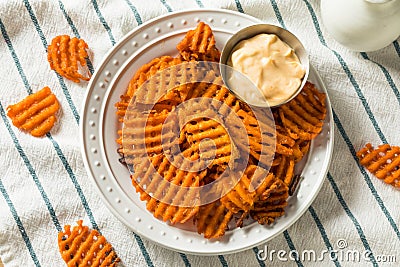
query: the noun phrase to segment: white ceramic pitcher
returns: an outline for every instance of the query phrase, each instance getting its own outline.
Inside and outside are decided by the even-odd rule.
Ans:
[[[399,37],[400,33],[400,0],[321,0],[321,14],[324,25],[329,32],[338,42],[352,50],[359,51],[372,51],[380,49],[388,45]]]

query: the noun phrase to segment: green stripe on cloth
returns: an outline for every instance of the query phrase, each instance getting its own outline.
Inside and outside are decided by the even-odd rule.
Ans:
[[[286,240],[291,251],[297,251],[295,246],[294,245],[292,240],[287,230],[286,229],[283,233],[284,237]],[[295,261],[298,267],[304,267],[304,266],[301,261],[299,257],[297,257],[296,256]]]
[[[41,266],[28,236],[26,232],[25,228],[16,210],[13,203],[10,198],[2,182],[2,179],[0,179],[0,191],[2,194],[8,206],[16,224],[28,250],[31,257],[36,267],[40,267]],[[3,266],[3,265],[0,258],[0,267]]]
[[[311,205],[308,209],[308,210],[316,223],[317,227],[319,230],[325,244],[329,252],[333,251],[333,248],[331,243],[328,237],[325,229],[322,223],[318,217],[317,214],[312,206]],[[334,263],[336,267],[337,267],[341,266],[337,258],[335,257],[331,258],[331,259]]]
[[[139,25],[143,24],[142,19],[138,11],[137,12],[137,8],[132,4],[130,0],[125,0],[128,5],[133,13],[135,17],[136,21],[138,24]]]
[[[47,54],[47,48],[48,44],[46,39],[36,17],[30,4],[28,0],[24,0],[24,4],[27,10],[34,25],[36,30],[38,33],[43,45],[46,52]],[[64,94],[69,105],[71,109],[77,123],[78,125],[79,123],[80,117],[75,105],[73,102],[69,92],[65,84],[63,79],[59,74],[54,71],[58,79]]]
[[[367,53],[363,52],[359,54],[361,54],[363,58],[375,64],[380,68],[384,75],[388,83],[397,99],[400,105],[400,93],[391,76],[387,69],[381,64],[372,60],[368,57]]]
[[[36,186],[44,201],[49,212],[53,222],[58,232],[62,230],[61,226],[55,213],[54,207],[51,204],[47,194],[44,189],[30,161],[26,155],[10,124],[7,117],[4,109],[0,100],[0,115],[13,141],[15,147],[28,170]]]
[[[379,127],[372,113],[369,108],[368,103],[366,107],[366,101],[360,90],[360,89],[346,63],[340,55],[340,54],[333,50],[328,47],[323,37],[320,29],[318,20],[314,11],[311,5],[307,0],[303,0],[307,7],[314,23],[315,28],[320,39],[322,44],[326,47],[331,50],[338,59],[341,65],[342,66],[356,91],[359,98],[363,104],[371,121],[374,126],[375,130],[383,143],[387,143],[386,139]],[[363,168],[358,161],[355,150],[339,119],[333,110],[334,120],[343,138],[348,146],[351,153],[359,168],[362,173],[367,184],[381,209],[385,215],[396,234],[400,241],[400,233],[398,228],[392,217],[387,209],[383,203],[374,186]]]
[[[387,209],[378,193],[369,177],[364,168],[360,164],[356,155],[356,151],[341,123],[335,112],[333,110],[333,115],[335,123],[340,133],[348,147],[355,162],[356,162],[359,169],[362,174],[367,185],[378,204],[397,236],[400,241],[400,233],[398,228],[393,218]]]
[[[160,1],[164,6],[167,10],[168,12],[172,12],[173,11],[170,5],[164,0],[160,0]]]
[[[110,26],[108,24],[102,14],[99,8],[98,4],[96,0],[91,0],[91,2],[99,19],[103,26],[106,30],[108,34],[112,44],[114,46],[116,42],[111,30]]]
[[[348,206],[341,193],[332,175],[328,172],[327,177],[331,185],[331,186],[344,210],[348,216],[352,221],[359,235],[364,247],[367,251],[371,251],[370,255],[369,253],[369,258],[373,264],[377,262],[376,261],[374,254],[373,254],[369,244],[361,227],[358,221],[353,214]]]
[[[361,91],[359,86],[354,77],[347,64],[339,53],[328,46],[322,34],[317,17],[311,5],[307,0],[303,0],[307,7],[309,11],[316,30],[318,36],[322,44],[327,48],[333,52],[348,77],[354,88],[358,97],[362,103],[367,114],[378,135],[383,143],[388,143],[380,128],[367,102],[365,97]]]
[[[78,31],[69,15],[67,13],[65,9],[64,5],[61,0],[58,0],[59,6],[63,14],[72,30],[74,34],[77,38],[81,38],[81,37]],[[92,75],[94,72],[94,68],[92,63],[90,59],[88,58],[87,57],[86,61],[89,71]]]

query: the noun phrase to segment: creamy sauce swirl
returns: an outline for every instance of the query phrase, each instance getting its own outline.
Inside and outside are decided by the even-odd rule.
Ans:
[[[251,38],[241,41],[234,47],[228,62],[229,66],[247,76],[257,87],[268,102],[270,106],[274,106],[284,102],[295,94],[300,85],[305,74],[305,70],[293,49],[274,34],[260,34]],[[246,88],[242,88],[242,86],[234,86],[236,91],[241,95],[253,97],[258,94],[246,92]],[[243,84],[243,81],[238,81],[238,76],[233,74],[228,79],[229,85],[238,84]]]

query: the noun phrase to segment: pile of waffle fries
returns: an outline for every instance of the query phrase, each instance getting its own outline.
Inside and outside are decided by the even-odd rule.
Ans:
[[[293,193],[299,181],[299,176],[295,174],[295,166],[308,152],[311,140],[321,132],[326,113],[325,100],[326,95],[318,91],[313,84],[308,83],[297,97],[288,103],[265,113],[261,110],[256,110],[235,97],[224,85],[218,71],[211,63],[219,62],[220,53],[216,47],[212,30],[207,24],[200,22],[196,29],[189,31],[177,47],[179,53],[178,57],[164,56],[152,60],[138,69],[131,80],[125,93],[116,105],[117,115],[122,126],[118,130],[118,151],[122,156],[121,161],[130,168],[132,182],[148,210],[156,217],[173,224],[194,220],[199,234],[203,234],[205,238],[217,238],[223,236],[233,223],[235,227],[242,227],[244,219],[251,218],[261,224],[270,224],[283,215],[289,195]],[[190,112],[182,113],[181,105],[190,102]],[[207,66],[208,62],[212,66],[203,72],[197,72],[196,68]],[[202,201],[211,195],[219,195],[212,201]],[[207,191],[193,190],[207,186]],[[239,164],[241,172],[234,171]],[[218,120],[212,114],[219,114]],[[243,150],[248,154],[243,157]],[[232,125],[227,127],[224,123]]]

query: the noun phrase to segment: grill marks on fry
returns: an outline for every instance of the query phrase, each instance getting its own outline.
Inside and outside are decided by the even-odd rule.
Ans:
[[[28,132],[35,137],[41,137],[50,131],[56,121],[55,113],[59,110],[59,103],[55,95],[51,91],[49,87],[44,87],[44,88],[35,93],[28,96],[21,101],[13,105],[7,106],[7,115],[11,118],[13,125],[20,129]]]
[[[386,183],[391,185],[397,188],[400,188],[400,146],[392,146],[388,144],[384,144],[379,146],[375,148],[369,143],[363,148],[357,152],[357,157],[359,158],[360,164],[367,168],[368,170],[378,178],[382,180]]]
[[[59,35],[61,36],[56,36],[48,47],[48,60],[51,69],[56,71],[60,75],[77,83],[78,83],[82,80],[88,81],[90,78],[90,74],[86,65],[86,60],[88,57],[88,52],[87,54],[88,47],[87,43],[83,39],[79,39],[75,37],[71,38],[67,35]],[[80,67],[85,68],[85,71],[88,76],[79,73]]]
[[[64,231],[58,233],[58,240],[59,250],[63,259],[66,263],[68,267],[82,267],[86,266],[99,267],[110,267],[117,266],[117,264],[120,260],[111,245],[97,230],[91,230],[86,226],[82,226],[82,219],[77,222],[78,225],[73,227],[71,232],[71,225],[64,226]]]

